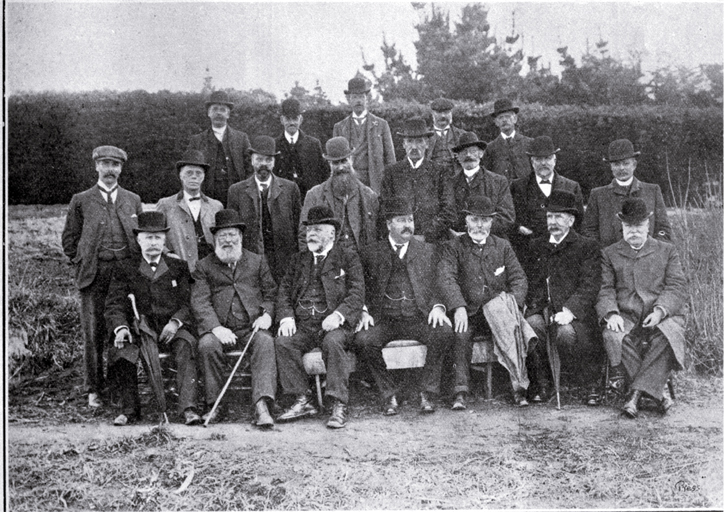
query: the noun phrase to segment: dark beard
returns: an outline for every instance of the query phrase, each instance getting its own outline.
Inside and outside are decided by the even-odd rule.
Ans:
[[[332,188],[335,195],[346,195],[352,192],[356,181],[356,177],[351,173],[344,173],[340,174],[337,174],[332,177]]]

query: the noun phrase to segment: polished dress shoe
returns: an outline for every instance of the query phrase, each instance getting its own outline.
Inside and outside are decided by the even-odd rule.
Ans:
[[[634,419],[638,417],[638,403],[641,397],[641,390],[633,390],[630,399],[623,405],[622,410],[623,414],[630,418]]]
[[[660,404],[661,414],[665,414],[674,406],[675,402],[673,398],[670,393],[668,385],[665,385]]]
[[[297,395],[297,398],[293,405],[278,417],[277,420],[281,422],[297,420],[304,417],[316,415],[318,412],[312,401],[311,396],[307,394]]]
[[[203,422],[202,418],[191,408],[187,408],[183,413],[185,426],[189,426],[198,425]]]
[[[255,420],[254,424],[258,427],[263,428],[272,428],[274,425],[274,421],[272,417],[269,412],[267,404],[265,399],[262,398],[257,401],[255,411]]]
[[[340,429],[346,427],[347,405],[336,399],[333,406],[332,413],[326,424],[327,428],[336,429]]]
[[[420,412],[424,414],[430,414],[435,412],[435,408],[429,400],[427,393],[421,391],[420,398]]]
[[[529,405],[529,402],[527,401],[526,394],[525,390],[514,391],[514,402],[517,406],[521,407],[525,407]]]
[[[611,367],[607,384],[607,388],[616,394],[623,396],[625,389],[625,371],[622,364]]]
[[[399,405],[396,396],[392,395],[387,402],[384,408],[384,416],[390,416],[397,415],[399,411]]]
[[[94,408],[98,408],[102,406],[102,402],[98,393],[89,393],[88,396],[88,403],[89,407]]]
[[[466,398],[465,393],[458,393],[455,397],[454,402],[452,406],[452,410],[461,411],[459,410],[464,410],[467,408],[466,403]]]

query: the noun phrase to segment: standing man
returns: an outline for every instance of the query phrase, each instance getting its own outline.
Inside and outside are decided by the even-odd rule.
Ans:
[[[326,180],[330,175],[329,167],[322,157],[322,148],[320,140],[308,135],[300,129],[303,119],[300,102],[294,98],[288,98],[282,102],[280,119],[285,131],[275,139],[279,154],[275,160],[274,175],[292,181],[298,185],[302,199],[308,190]]]
[[[246,154],[250,144],[246,133],[233,129],[227,124],[234,105],[229,99],[227,93],[223,91],[214,91],[205,105],[207,114],[211,121],[211,128],[191,137],[188,149],[201,151],[209,165],[207,176],[203,183],[203,190],[206,195],[225,204],[229,186],[246,178],[247,170]]]
[[[253,147],[249,149],[254,174],[245,180],[232,186],[229,190],[228,207],[237,211],[247,228],[244,234],[244,248],[257,254],[265,255],[275,282],[279,283],[284,274],[291,256],[297,251],[297,234],[301,205],[300,192],[296,183],[276,176],[272,173],[275,163],[275,158],[280,154],[276,150],[274,139],[268,136],[259,136],[254,139]]]
[[[382,187],[383,173],[385,166],[394,164],[396,160],[390,128],[385,120],[368,112],[368,106],[370,89],[363,77],[359,76],[348,81],[348,90],[344,91],[348,103],[352,109],[352,114],[334,125],[333,132],[333,137],[344,137],[353,149],[353,165],[360,181],[379,194]]]
[[[397,134],[402,137],[406,155],[404,160],[385,168],[381,197],[383,201],[392,197],[405,197],[414,211],[420,229],[416,236],[419,240],[434,243],[447,239],[456,217],[452,184],[445,170],[425,157],[429,139],[435,132],[428,131],[423,118],[415,117],[406,121],[404,132]]]
[[[188,263],[189,269],[193,273],[197,262],[213,252],[214,244],[211,228],[214,224],[214,215],[223,208],[222,203],[205,195],[200,191],[209,167],[202,152],[189,149],[175,165],[182,185],[182,190],[177,194],[159,200],[155,209],[165,214],[169,228],[166,238],[166,245],[169,251]]]
[[[649,236],[666,241],[671,239],[671,228],[667,218],[666,208],[659,185],[641,182],[634,175],[640,153],[634,150],[633,144],[627,139],[614,140],[608,147],[608,161],[614,178],[610,184],[592,190],[589,197],[588,205],[581,229],[584,235],[599,240],[603,248],[623,239],[622,224],[615,218],[626,198],[641,198],[649,210],[655,213],[649,223]]]
[[[356,251],[338,246],[335,242],[336,231],[342,226],[329,207],[318,206],[311,209],[304,222],[306,226],[307,251],[295,254],[290,261],[289,268],[279,288],[277,303],[278,336],[276,340],[276,354],[279,370],[279,379],[284,393],[297,396],[294,404],[277,419],[281,421],[289,421],[317,414],[309,387],[309,381],[303,365],[302,356],[316,347],[321,347],[323,360],[327,371],[326,396],[333,400],[332,413],[327,423],[328,428],[338,429],[346,426],[347,418],[349,364],[345,347],[352,342],[354,331],[362,312],[365,291],[362,267]]]
[[[509,99],[499,99],[494,104],[494,110],[491,115],[496,125],[500,130],[500,135],[488,145],[482,164],[486,169],[506,177],[510,184],[517,179],[527,178],[531,173],[531,164],[528,157],[529,146],[533,140],[516,130],[517,116],[520,108],[513,105]]]
[[[63,250],[75,268],[75,277],[81,300],[80,311],[84,348],[84,387],[88,395],[89,407],[101,407],[100,394],[104,387],[103,352],[107,334],[104,316],[105,302],[113,270],[118,262],[130,257],[139,251],[133,230],[137,225],[137,218],[142,212],[142,204],[139,196],[118,186],[118,178],[127,159],[126,152],[114,146],[101,146],[94,149],[92,155],[99,178],[98,183],[88,190],[74,195],[71,200],[62,237]]]
[[[431,102],[430,107],[432,111],[432,115],[434,134],[429,141],[426,156],[429,160],[439,165],[447,171],[451,177],[460,170],[460,165],[456,159],[452,148],[460,144],[460,137],[467,132],[462,129],[452,125],[454,104],[452,101],[444,98],[439,98]]]
[[[249,348],[252,378],[252,402],[255,407],[255,425],[262,428],[271,428],[274,424],[267,405],[275,399],[277,381],[276,360],[274,352],[274,340],[270,330],[274,313],[274,300],[277,288],[264,257],[241,248],[244,226],[235,210],[226,209],[218,212],[212,229],[215,239],[215,252],[199,262],[194,273],[191,294],[191,309],[197,321],[199,334],[198,355],[205,383],[205,403],[208,410],[202,417],[206,421],[211,414],[211,409],[219,394],[224,381],[223,373],[225,368],[224,352],[243,348],[254,332]],[[217,408],[209,421],[215,421],[223,415],[223,408]]]

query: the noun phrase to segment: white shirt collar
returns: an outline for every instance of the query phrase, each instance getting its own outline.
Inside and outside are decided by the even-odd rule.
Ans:
[[[515,137],[516,132],[514,129],[511,134],[509,136],[504,134],[505,133],[501,132],[501,137],[502,135],[503,139],[507,140],[512,138]]]
[[[631,178],[625,181],[619,181],[619,180],[614,178],[617,184],[622,187],[629,187],[632,183],[634,177],[632,176]]]
[[[558,244],[562,243],[570,232],[570,229],[560,240],[556,241],[552,234],[551,236],[550,234],[549,241],[550,243],[554,244]]]
[[[536,173],[535,177],[538,184],[540,186],[542,181],[542,177],[541,179]],[[552,174],[547,178],[546,179],[551,182],[550,185],[551,185],[554,177],[554,173],[550,173]],[[549,184],[543,184],[545,185],[549,185]]]
[[[297,131],[294,135],[290,135],[289,133],[285,131],[284,134],[287,141],[291,144],[295,144],[299,137],[299,131]]]
[[[352,116],[355,120],[359,120],[366,119],[366,118],[368,114],[368,110],[366,108],[362,113],[362,114],[358,116],[353,111]]]
[[[394,241],[390,235],[388,235],[388,239],[392,247],[393,251],[397,252],[396,251],[396,246],[398,245],[402,245],[399,255],[400,258],[404,258],[405,255],[407,251],[409,245],[409,241],[402,244],[398,244],[398,243]]]
[[[101,191],[107,194],[109,190],[106,184],[99,180],[97,183],[98,187],[102,190]],[[118,184],[116,183],[117,184],[112,187],[116,190],[113,191],[114,198],[117,192]]]
[[[418,169],[422,165],[424,161],[424,157],[423,157],[415,163],[413,163],[411,159],[408,158],[408,161],[413,169]]]
[[[190,202],[189,199],[193,197],[200,197],[201,195],[200,191],[198,195],[199,196],[193,196],[190,194],[185,190],[183,190],[184,199],[188,202]]]
[[[222,141],[226,130],[227,126],[225,126],[222,128],[216,128],[212,126],[212,131],[213,129],[214,134],[219,141]]]
[[[156,260],[152,260],[148,259],[144,256],[143,257],[144,259],[149,265],[154,264],[157,266],[160,262],[161,257],[159,256]]]
[[[469,179],[473,178],[480,170],[480,165],[475,168],[470,170],[464,169],[463,170],[465,176]]]
[[[270,188],[272,179],[272,175],[270,173],[270,176],[268,180],[264,181],[260,181],[257,176],[258,175],[254,174],[254,178],[256,182],[258,190],[259,189],[261,189],[261,184],[266,184],[267,188]]]

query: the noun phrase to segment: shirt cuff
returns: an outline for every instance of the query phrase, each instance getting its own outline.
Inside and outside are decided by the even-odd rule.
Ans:
[[[282,319],[281,319],[279,323],[280,326],[286,322],[293,321],[294,321],[294,318],[292,317],[286,317]]]
[[[183,322],[177,318],[174,317],[170,319],[178,323],[178,327],[179,329],[183,326]]]
[[[116,334],[122,329],[126,329],[130,331],[130,329],[125,325],[121,325],[114,329],[114,334]]]
[[[667,317],[668,315],[668,313],[665,308],[659,305],[654,306],[654,309],[660,309],[664,316],[663,315],[662,319]]]
[[[442,309],[443,313],[446,313],[446,307],[442,304],[435,304],[432,309],[438,307]]]

